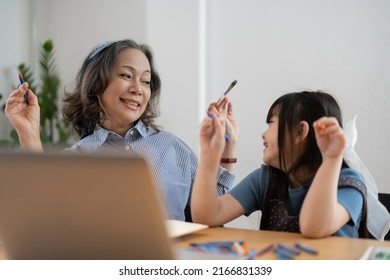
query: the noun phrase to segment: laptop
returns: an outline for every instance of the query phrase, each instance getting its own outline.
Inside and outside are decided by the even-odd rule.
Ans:
[[[175,254],[165,226],[163,209],[148,166],[144,159],[109,155],[76,155],[21,153],[2,153],[0,157],[0,248],[7,259],[71,260],[94,259],[135,259],[139,260],[154,259],[175,259]]]

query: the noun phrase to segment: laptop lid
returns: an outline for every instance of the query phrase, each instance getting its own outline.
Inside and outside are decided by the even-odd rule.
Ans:
[[[7,259],[173,259],[174,257],[170,241],[165,228],[162,208],[145,159],[103,155],[76,155],[13,153],[0,155],[0,245]]]

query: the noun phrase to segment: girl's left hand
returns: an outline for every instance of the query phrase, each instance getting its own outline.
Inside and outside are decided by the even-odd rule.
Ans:
[[[332,117],[322,117],[313,123],[313,125],[318,145],[321,152],[323,158],[333,158],[338,157],[343,155],[343,152],[346,146],[346,138],[344,132],[340,126],[336,118]]]

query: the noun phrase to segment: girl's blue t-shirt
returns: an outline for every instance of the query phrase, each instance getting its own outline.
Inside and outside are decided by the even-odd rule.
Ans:
[[[337,194],[338,202],[345,207],[350,216],[350,221],[333,235],[347,237],[359,237],[358,232],[364,204],[364,198],[362,192],[348,183],[357,180],[363,184],[364,180],[360,173],[350,168],[345,168],[341,170],[339,181],[339,186]],[[269,166],[263,165],[255,170],[247,176],[237,185],[228,192],[243,206],[246,211],[246,216],[257,210],[261,210],[268,190],[269,178]],[[289,216],[294,217],[298,217],[305,197],[310,186],[306,185],[296,188],[289,188],[288,193],[288,200],[285,206]]]

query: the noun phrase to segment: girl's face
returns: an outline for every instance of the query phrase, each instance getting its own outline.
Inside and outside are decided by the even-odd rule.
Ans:
[[[273,115],[268,125],[268,129],[262,134],[264,148],[263,153],[263,162],[268,165],[286,172],[290,167],[293,162],[294,162],[301,152],[301,148],[302,143],[293,143],[289,133],[285,133],[284,146],[284,156],[285,166],[280,166],[279,158],[280,150],[279,152],[278,139],[279,135],[278,134],[279,119],[277,115]],[[297,134],[294,131],[293,134]]]
[[[100,103],[107,117],[101,121],[100,125],[107,129],[115,132],[123,136],[125,135],[129,128],[133,127],[135,122],[141,117],[145,110],[151,95],[150,83],[151,81],[151,71],[149,61],[143,52],[137,49],[126,49],[121,52],[118,57],[116,62],[110,72],[107,87],[100,98]]]
[[[274,167],[280,169],[279,163],[279,159],[278,136],[278,117],[277,115],[273,115],[268,124],[268,128],[266,129],[262,135],[263,143],[264,147],[263,154],[263,162],[266,164]]]

